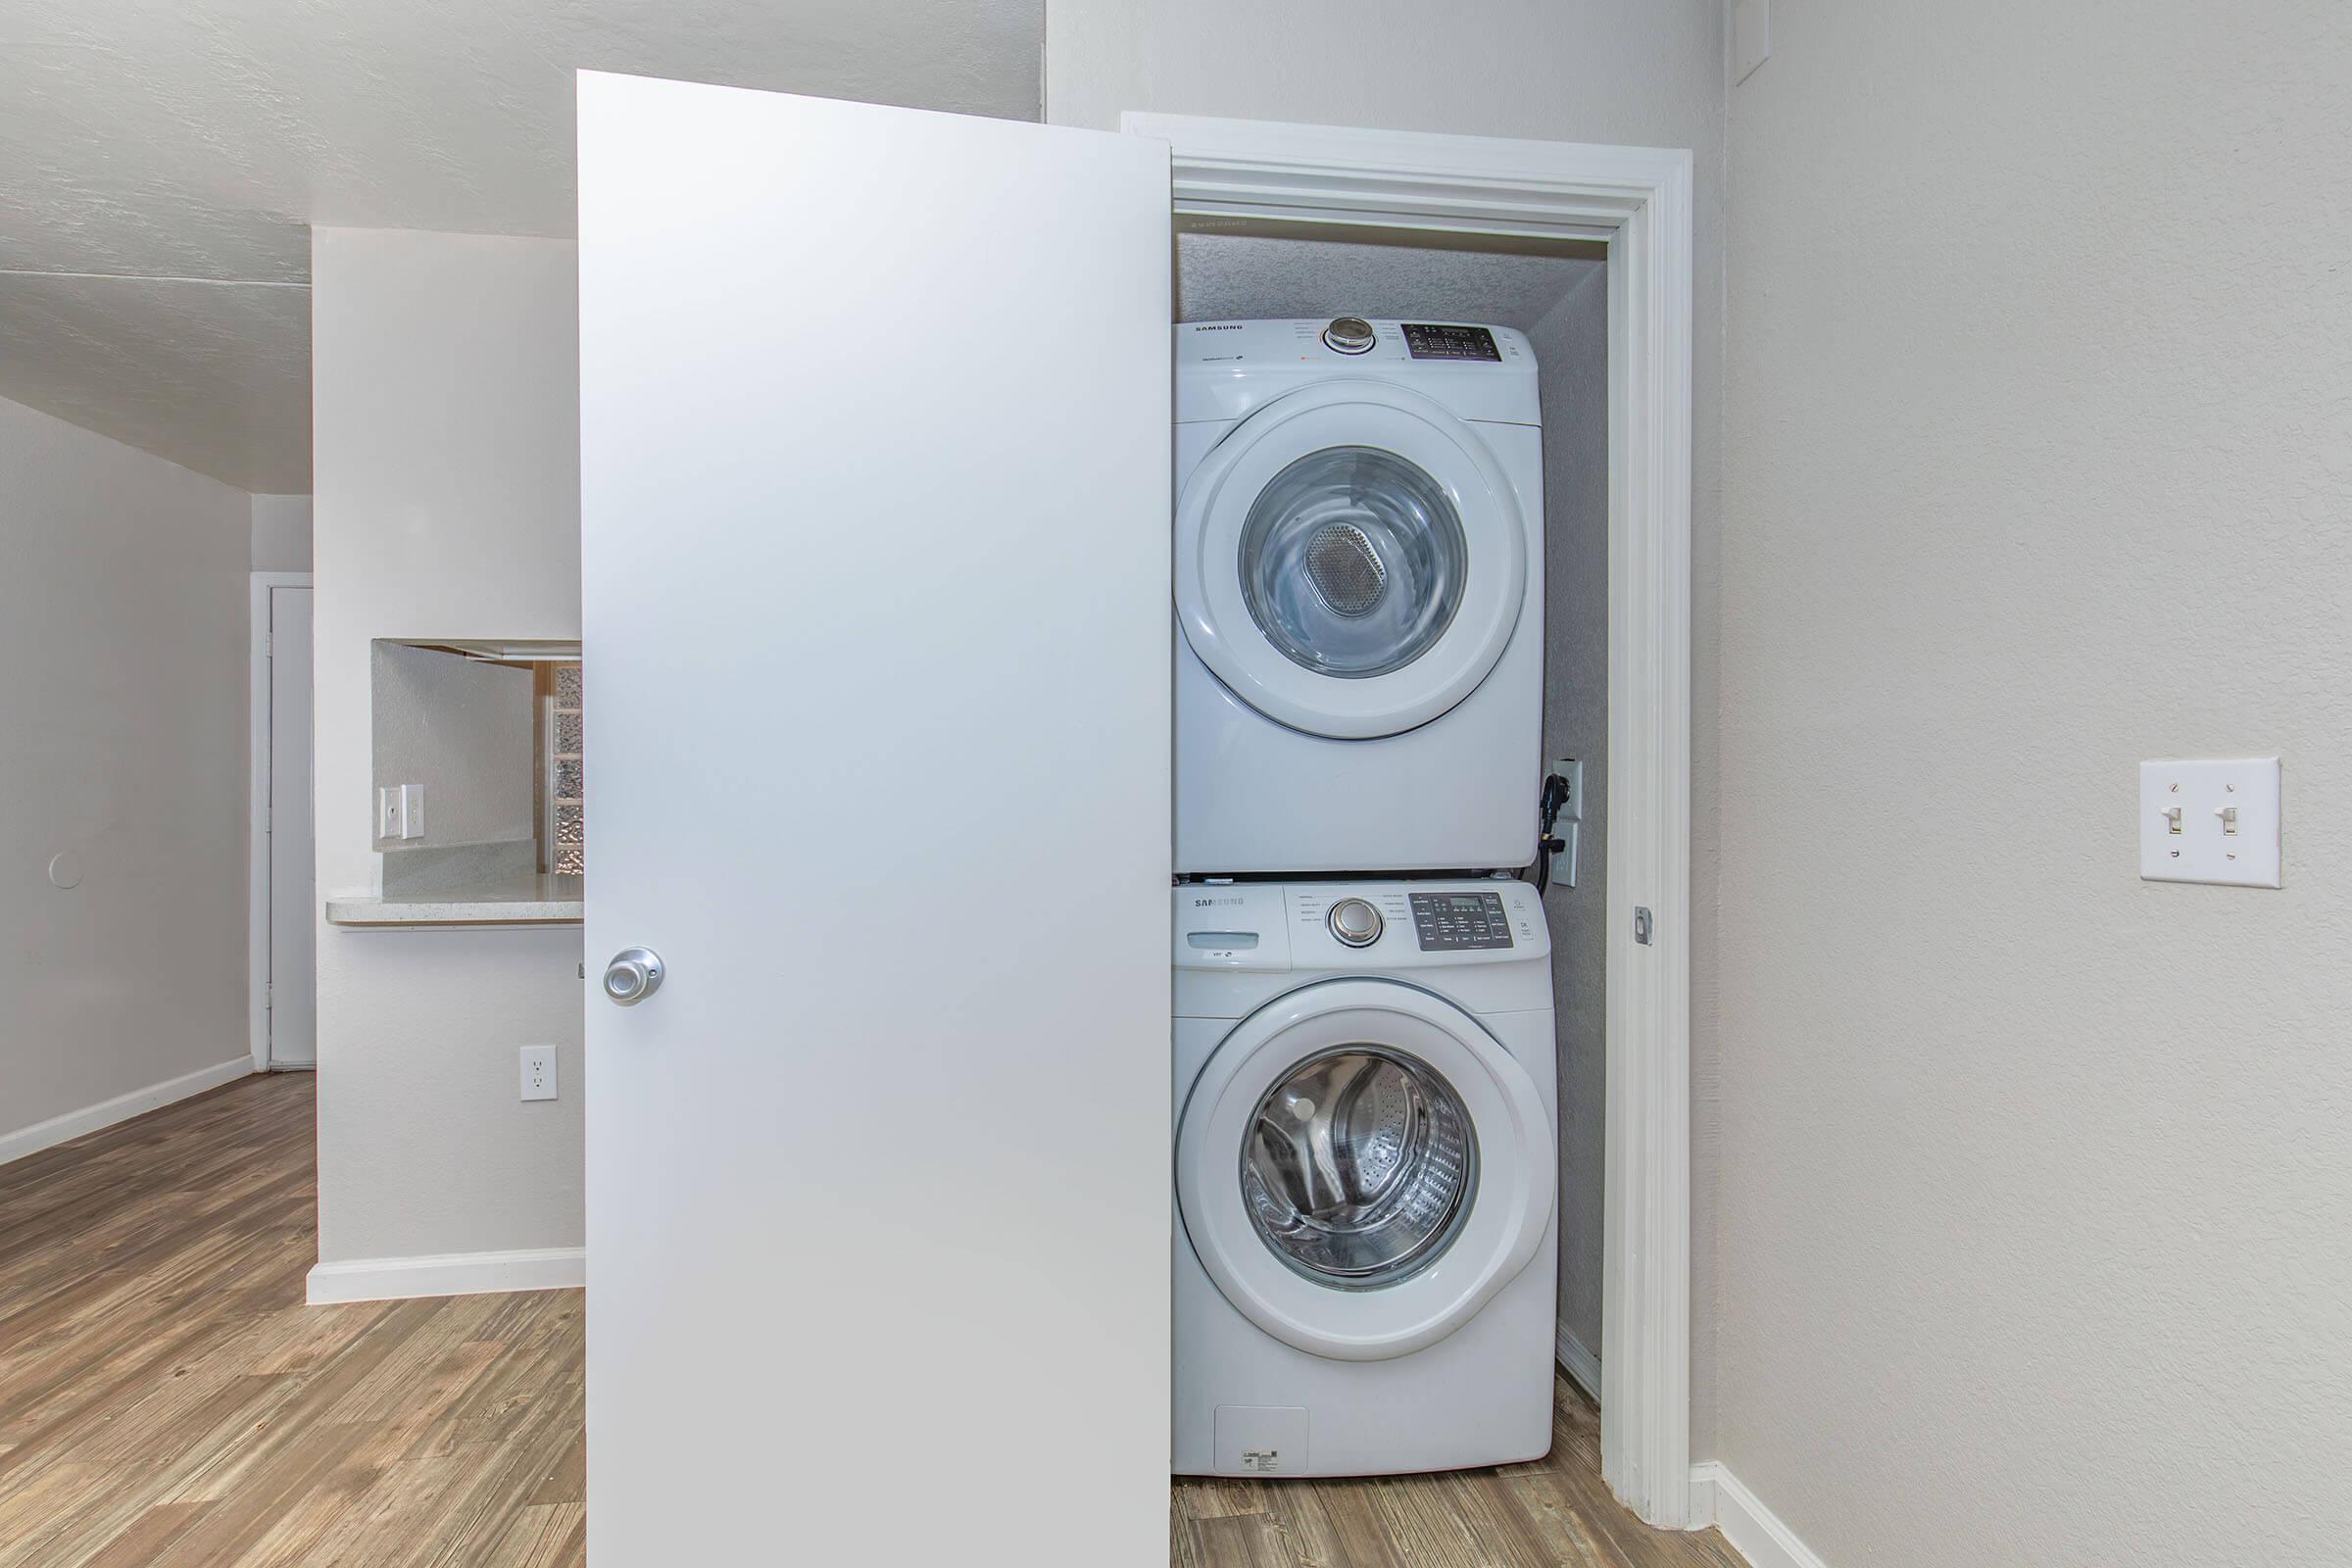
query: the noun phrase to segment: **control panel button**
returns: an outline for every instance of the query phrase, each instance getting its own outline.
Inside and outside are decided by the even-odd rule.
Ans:
[[[1374,329],[1368,321],[1355,318],[1340,318],[1332,320],[1322,334],[1326,345],[1337,352],[1353,355],[1367,352],[1375,346],[1376,336]]]
[[[1415,893],[1409,896],[1417,942],[1422,951],[1451,951],[1509,948],[1515,945],[1500,895],[1492,892]]]
[[[1333,906],[1328,916],[1328,925],[1335,938],[1345,945],[1353,948],[1367,947],[1378,939],[1386,925],[1378,909],[1370,903],[1362,899],[1350,898],[1342,900]]]
[[[1409,358],[1417,360],[1487,361],[1499,363],[1502,357],[1491,331],[1483,327],[1463,325],[1413,323],[1401,324]]]

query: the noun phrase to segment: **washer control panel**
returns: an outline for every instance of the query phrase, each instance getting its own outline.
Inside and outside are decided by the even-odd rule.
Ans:
[[[1409,898],[1418,947],[1425,952],[1502,949],[1514,946],[1509,919],[1500,897],[1497,893],[1446,891],[1433,893],[1413,892]]]
[[[1491,330],[1483,326],[1432,323],[1399,322],[1409,357],[1416,360],[1461,360],[1500,362],[1503,357]]]
[[[1304,880],[1291,883],[1216,880],[1186,882],[1174,887],[1173,958],[1177,970],[1287,971],[1396,973],[1541,960],[1550,951],[1543,911],[1532,886],[1514,879],[1434,879],[1374,882]]]

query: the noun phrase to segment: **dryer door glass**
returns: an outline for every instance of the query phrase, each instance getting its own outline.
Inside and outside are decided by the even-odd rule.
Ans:
[[[1446,634],[1460,607],[1467,568],[1467,543],[1454,501],[1427,471],[1396,454],[1360,445],[1318,450],[1291,463],[1270,480],[1252,504],[1240,540],[1240,573],[1246,604],[1260,632],[1293,662],[1320,674],[1359,680],[1388,673],[1419,659]]]
[[[1455,1090],[1426,1064],[1400,1053],[1361,1044],[1319,1054],[1297,1064],[1260,1100],[1245,1140],[1241,1172],[1246,1204],[1259,1238],[1287,1266],[1316,1282],[1339,1289],[1371,1290],[1394,1284],[1425,1268],[1445,1252],[1469,1211],[1477,1181],[1477,1149],[1470,1117]]]

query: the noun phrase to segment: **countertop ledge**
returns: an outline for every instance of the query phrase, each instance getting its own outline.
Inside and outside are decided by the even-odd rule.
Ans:
[[[580,924],[584,913],[583,879],[577,876],[542,874],[533,877],[442,891],[328,898],[324,906],[328,923],[358,928],[394,926]]]

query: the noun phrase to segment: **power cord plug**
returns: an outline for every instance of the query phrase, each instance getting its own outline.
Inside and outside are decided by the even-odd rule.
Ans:
[[[1570,782],[1563,774],[1551,773],[1544,779],[1539,800],[1539,830],[1538,855],[1533,865],[1535,883],[1540,896],[1548,891],[1551,860],[1566,848],[1566,842],[1555,833],[1558,814],[1569,799]]]

